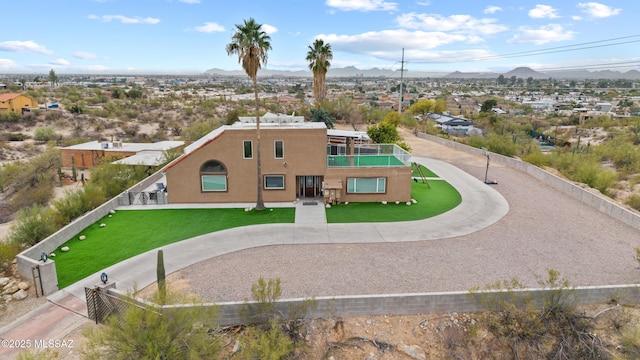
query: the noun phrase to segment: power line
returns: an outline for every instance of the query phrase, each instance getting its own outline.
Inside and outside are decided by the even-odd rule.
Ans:
[[[563,67],[547,68],[537,69],[537,71],[557,71],[561,70],[582,69],[601,69],[614,68],[629,67],[634,65],[639,66],[640,64],[640,60],[636,60],[634,61],[630,61],[610,63],[597,64],[585,65],[567,66]]]

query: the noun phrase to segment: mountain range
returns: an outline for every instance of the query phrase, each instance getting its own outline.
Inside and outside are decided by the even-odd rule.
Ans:
[[[456,71],[451,73],[435,72],[413,71],[404,71],[404,78],[432,78],[455,79],[494,79],[502,75],[507,79],[513,76],[520,78],[526,79],[530,77],[534,79],[547,79],[551,78],[558,79],[615,79],[640,80],[640,71],[634,70],[623,72],[608,70],[595,71],[581,70],[569,70],[540,72],[527,67],[519,67],[505,73],[493,72],[464,72]],[[359,69],[352,66],[340,68],[330,68],[327,73],[327,77],[341,78],[351,78],[355,77],[370,78],[374,77],[389,78],[400,78],[400,70],[394,70],[374,68],[368,69]],[[313,77],[312,72],[307,70],[289,71],[291,70],[277,70],[261,69],[259,75],[266,77]],[[247,76],[243,70],[237,70],[231,71],[214,68],[205,71],[204,75],[215,76]]]

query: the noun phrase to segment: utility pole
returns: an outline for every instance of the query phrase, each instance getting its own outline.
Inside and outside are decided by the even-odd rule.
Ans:
[[[403,88],[403,83],[404,63],[404,48],[402,48],[402,52],[401,71],[400,85],[399,92],[399,98],[398,111],[400,115],[402,112],[402,108]]]

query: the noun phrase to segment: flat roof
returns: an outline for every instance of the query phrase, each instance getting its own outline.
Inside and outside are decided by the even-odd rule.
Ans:
[[[144,150],[139,152],[134,155],[112,162],[112,164],[138,165],[152,166],[156,166],[160,165],[164,162],[165,158],[165,152],[160,150]]]
[[[121,143],[122,147],[114,147],[114,143],[108,141],[106,142],[93,141],[89,142],[65,147],[62,149],[77,150],[94,150],[117,151],[121,151],[138,152],[146,150],[166,151],[184,145],[184,141],[162,141],[154,143]],[[103,147],[105,143],[108,144],[108,148]]]

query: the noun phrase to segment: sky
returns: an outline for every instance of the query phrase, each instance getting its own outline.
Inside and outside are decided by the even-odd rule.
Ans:
[[[525,66],[541,71],[553,69],[579,69],[600,70],[604,67],[620,71],[640,68],[640,32],[637,28],[640,0],[572,1],[486,0],[269,0],[23,0],[19,1],[3,1],[0,25],[0,73],[46,74],[52,69],[58,74],[182,74],[201,73],[209,69],[241,70],[237,55],[227,55],[225,48],[239,23],[252,17],[272,39],[266,68],[272,70],[307,70],[306,54],[315,39],[322,39],[332,47],[331,68],[353,66],[360,69],[378,68],[398,73],[402,67],[407,71],[446,72],[508,71],[516,67]]]

